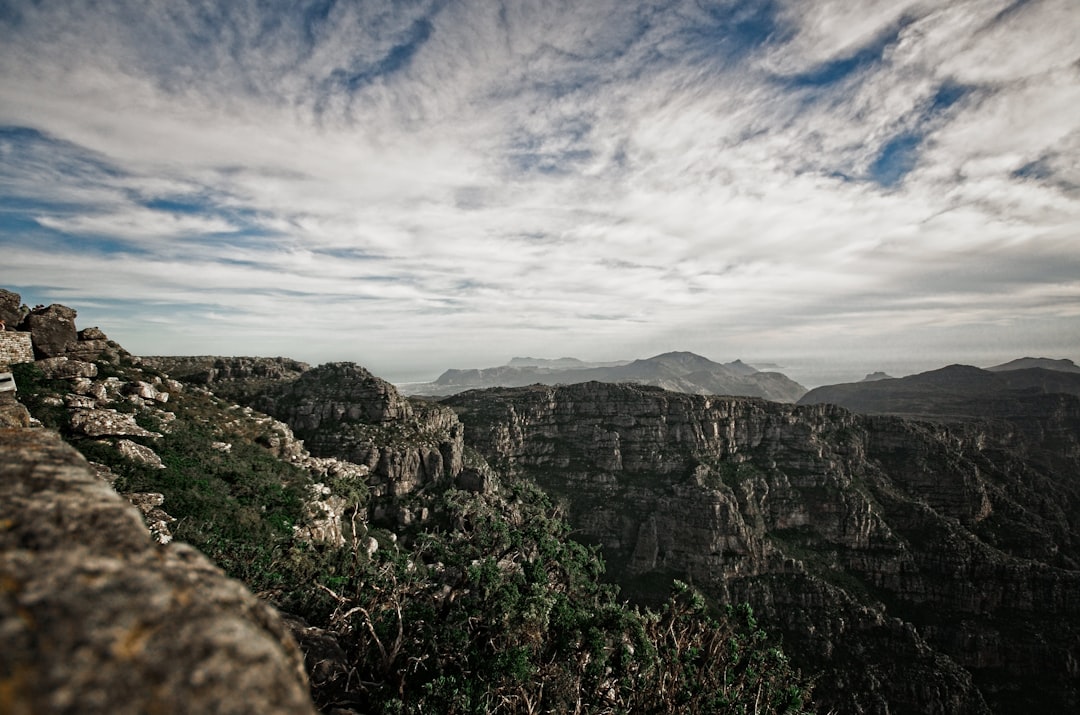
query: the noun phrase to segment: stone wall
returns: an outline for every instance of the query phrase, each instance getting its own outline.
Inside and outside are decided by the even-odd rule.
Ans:
[[[8,365],[29,362],[33,362],[34,358],[30,332],[0,331],[0,365]]]

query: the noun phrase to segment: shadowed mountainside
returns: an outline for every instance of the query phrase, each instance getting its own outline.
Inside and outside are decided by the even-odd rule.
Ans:
[[[559,499],[581,536],[601,545],[613,576],[632,594],[647,598],[672,578],[688,579],[722,602],[746,600],[784,636],[785,645],[803,669],[816,673],[819,704],[844,712],[968,712],[1065,711],[1077,708],[1080,653],[1080,398],[1049,395],[1017,424],[936,426],[889,417],[863,417],[831,405],[790,406],[749,399],[684,395],[645,387],[590,383],[572,386],[511,388],[469,392],[446,399],[466,426],[466,438],[496,467],[534,480]]]
[[[1028,409],[1027,405],[1033,396],[1057,394],[1080,395],[1080,373],[1039,367],[1007,369],[995,372],[965,365],[953,365],[907,377],[824,386],[809,391],[798,400],[799,405],[834,404],[864,414],[888,414],[927,419],[956,420],[1021,417]]]

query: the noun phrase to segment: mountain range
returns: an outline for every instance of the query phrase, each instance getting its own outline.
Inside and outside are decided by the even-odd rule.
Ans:
[[[718,363],[691,352],[676,351],[636,360],[605,363],[589,363],[573,358],[547,359],[515,358],[503,366],[474,369],[449,369],[433,382],[402,385],[401,390],[407,394],[438,397],[456,394],[467,390],[497,387],[516,387],[534,384],[552,385],[590,382],[642,384],[690,394],[712,394],[759,397],[779,402],[794,402],[806,392],[806,388],[779,372],[762,371],[739,360],[727,363]]]
[[[1022,399],[1038,395],[1064,394],[1080,396],[1080,370],[1069,360],[1056,360],[1024,358],[986,369],[965,365],[953,365],[901,378],[886,378],[814,388],[800,398],[798,405],[834,404],[856,412],[868,414],[885,414],[924,419],[961,420],[1017,417],[1029,402]]]

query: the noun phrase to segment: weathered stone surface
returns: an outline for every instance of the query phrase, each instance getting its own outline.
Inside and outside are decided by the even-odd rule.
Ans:
[[[343,422],[358,422],[368,424],[377,424],[399,421],[413,417],[412,405],[389,383],[373,375],[365,369],[352,363],[329,363],[304,373],[297,381],[287,384],[274,396],[268,395],[253,406],[281,419],[282,414],[288,414],[287,423],[297,432],[316,430],[325,424],[335,426]]]
[[[277,613],[187,545],[155,546],[136,511],[102,481],[92,476],[85,461],[53,433],[37,430],[0,430],[0,639],[0,713],[122,715],[200,713],[314,714],[299,652]]]
[[[60,304],[53,304],[47,307],[33,309],[23,322],[23,327],[31,332],[35,355],[39,358],[47,358],[61,356],[78,341],[75,325],[76,311]]]
[[[333,363],[308,370],[296,380],[268,388],[255,402],[255,407],[287,423],[314,456],[339,458],[369,468],[371,475],[368,480],[374,496],[398,496],[414,492],[424,485],[456,477],[463,467],[463,428],[451,410],[432,403],[412,403],[401,396],[393,386],[353,363]]]
[[[74,359],[64,356],[57,356],[38,360],[34,363],[44,374],[47,378],[55,379],[95,378],[98,373],[97,366],[93,363]]]
[[[77,338],[80,341],[106,340],[108,339],[104,332],[97,327],[90,327],[78,331]]]
[[[7,428],[22,428],[30,426],[30,415],[25,406],[19,403],[14,393],[10,392],[0,393],[0,429]]]
[[[125,384],[123,388],[123,393],[127,395],[133,395],[145,400],[153,401],[161,403],[166,403],[170,395],[166,392],[160,391],[153,385],[144,381],[134,381]]]
[[[173,538],[170,528],[170,524],[177,520],[161,508],[164,502],[164,495],[157,493],[139,492],[123,494],[128,501],[139,510],[153,539],[160,544],[169,544]]]
[[[4,322],[8,330],[15,330],[19,325],[23,316],[21,309],[22,304],[20,295],[11,291],[0,289],[0,321]]]
[[[126,458],[135,461],[143,463],[156,468],[164,468],[160,456],[150,448],[126,439],[117,440],[116,446],[117,450]]]
[[[78,433],[91,437],[116,436],[159,437],[160,435],[143,428],[136,423],[134,415],[107,409],[93,409],[89,410],[77,410],[72,413],[71,420],[72,429]]]
[[[181,380],[189,385],[204,385],[211,388],[215,394],[247,405],[264,390],[279,383],[295,380],[309,368],[307,364],[286,358],[191,356],[169,357],[155,356],[142,358],[144,365],[168,373],[171,377]]]

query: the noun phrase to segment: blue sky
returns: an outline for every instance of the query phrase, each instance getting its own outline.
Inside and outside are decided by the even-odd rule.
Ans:
[[[986,365],[1024,355],[1080,358],[1080,13],[1074,0],[935,2],[480,1],[158,2],[0,2],[0,284],[32,303],[63,302],[136,353],[286,355],[311,362],[352,359],[394,380],[431,379],[445,368],[501,364],[514,355],[611,360],[685,348],[719,360],[776,361],[807,382],[817,381],[798,366],[830,366],[835,379],[884,368],[900,372],[959,362]]]

